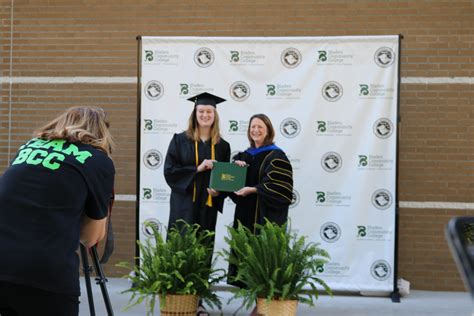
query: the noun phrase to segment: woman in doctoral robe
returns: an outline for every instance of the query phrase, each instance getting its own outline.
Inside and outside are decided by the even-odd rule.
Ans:
[[[239,222],[256,234],[255,224],[264,224],[266,219],[279,225],[287,223],[289,206],[292,202],[293,192],[293,186],[292,167],[284,151],[273,143],[275,133],[270,119],[265,114],[255,114],[250,119],[247,134],[250,144],[249,148],[233,157],[234,163],[247,168],[246,186],[230,196],[236,204],[233,227],[237,228]],[[236,266],[230,264],[228,274],[228,283],[240,287],[245,287],[241,282],[233,282],[231,278],[237,275]],[[256,309],[254,309],[251,315],[256,315]]]
[[[190,224],[199,224],[202,229],[214,232],[217,219],[217,212],[222,212],[225,196],[214,190],[209,188],[210,174],[213,167],[213,162],[218,161],[228,162],[230,158],[230,145],[220,136],[219,125],[219,119],[216,108],[217,104],[226,100],[208,93],[203,93],[187,100],[194,102],[194,109],[189,117],[187,131],[174,135],[169,145],[164,166],[164,176],[171,189],[170,204],[170,212],[168,228],[172,227],[180,218]]]
[[[250,148],[243,152],[238,153],[234,158],[234,163],[248,167],[246,181],[246,186],[235,193],[232,197],[236,205],[234,217],[234,227],[237,227],[239,221],[245,226],[255,233],[255,224],[265,224],[265,218],[274,223],[281,225],[287,222],[289,205],[291,204],[293,195],[293,188],[292,167],[284,151],[275,145],[273,141],[275,134],[271,121],[265,114],[256,114],[251,117],[247,134],[250,144]]]

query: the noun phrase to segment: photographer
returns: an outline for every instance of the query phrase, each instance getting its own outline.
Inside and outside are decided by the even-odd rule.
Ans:
[[[78,315],[79,279],[79,258],[76,252],[80,242],[87,247],[93,246],[104,237],[109,200],[112,194],[115,170],[110,156],[113,146],[106,114],[100,107],[73,107],[35,132],[35,137],[20,147],[10,166],[0,179],[0,315]]]

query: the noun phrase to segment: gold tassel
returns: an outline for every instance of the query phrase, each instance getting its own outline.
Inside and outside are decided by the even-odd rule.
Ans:
[[[199,142],[195,141],[195,159],[196,167],[198,167],[198,143]],[[196,200],[196,181],[194,181],[193,194],[193,202],[197,201]]]
[[[211,152],[211,159],[214,160],[215,160],[215,148],[214,143],[211,138],[211,145],[212,143]],[[209,193],[207,200],[206,205],[210,207],[214,206],[213,205],[212,201],[212,197]]]
[[[199,164],[198,149],[198,143],[199,142],[195,141],[195,156],[196,166],[197,168]],[[211,138],[211,159],[214,160],[215,160],[215,147],[214,143]],[[207,206],[212,207],[213,205],[212,201],[212,197],[209,193],[206,203]],[[194,181],[193,196],[193,202],[197,201],[196,200],[196,195],[197,191],[196,186],[196,181]]]

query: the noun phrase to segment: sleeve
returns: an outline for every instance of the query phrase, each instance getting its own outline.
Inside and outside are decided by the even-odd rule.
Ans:
[[[232,162],[236,162],[234,161],[239,160],[246,161],[248,164],[248,158],[245,152],[239,152],[232,157]],[[241,203],[242,199],[246,199],[244,197],[238,196],[233,192],[229,192],[228,195],[229,198],[236,204]],[[247,183],[246,184],[247,186]]]
[[[213,200],[218,211],[222,212],[224,204],[224,201],[227,196],[229,196],[229,192],[220,192],[220,195],[214,198]],[[219,161],[229,162],[230,160],[230,153],[231,155],[230,145],[226,142],[223,141],[223,151],[222,160]]]
[[[103,159],[98,159],[91,168],[88,169],[86,176],[86,181],[88,185],[88,193],[85,205],[85,214],[90,218],[98,220],[105,218],[108,214],[108,210],[111,197],[112,199],[114,182],[115,170],[114,165],[111,159],[103,153],[100,153]]]
[[[236,161],[237,160],[244,160],[244,154],[243,152],[239,152],[232,157],[232,162]]]
[[[172,190],[181,191],[179,192],[185,193],[190,188],[194,181],[197,169],[196,165],[184,165],[181,158],[182,154],[181,150],[185,150],[182,145],[178,138],[178,134],[175,134],[171,141],[166,155],[164,167],[164,176],[166,181]]]
[[[288,206],[291,204],[293,196],[293,187],[292,166],[284,153],[276,155],[272,155],[265,164],[262,177],[260,183],[256,186],[257,192],[264,203],[271,207],[278,208],[282,206]]]

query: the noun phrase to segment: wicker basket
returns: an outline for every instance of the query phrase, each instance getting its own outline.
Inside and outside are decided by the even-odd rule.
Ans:
[[[259,316],[295,316],[297,311],[297,306],[298,300],[282,300],[284,301],[274,300],[268,301],[262,298],[257,298],[257,312]]]
[[[160,311],[161,315],[166,316],[172,316],[196,315],[196,311],[198,306],[199,297],[195,295],[168,295],[164,296],[160,296],[160,300],[164,300],[165,305]]]

